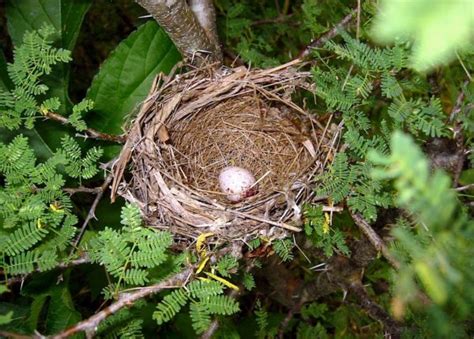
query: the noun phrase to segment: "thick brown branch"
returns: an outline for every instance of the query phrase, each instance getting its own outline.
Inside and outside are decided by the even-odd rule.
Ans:
[[[302,59],[310,55],[312,49],[320,47],[324,45],[324,43],[338,35],[340,30],[341,30],[349,24],[353,18],[357,10],[353,10],[347,15],[337,24],[333,28],[317,39],[312,41],[302,52],[300,52],[299,58]]]
[[[167,33],[183,56],[191,60],[195,60],[194,57],[200,53],[209,53],[212,61],[221,61],[221,55],[220,50],[217,45],[210,40],[204,29],[200,24],[193,12],[184,0],[136,0],[137,3],[147,10]]]
[[[165,289],[177,287],[181,286],[188,278],[192,273],[194,267],[189,267],[181,272],[157,284],[150,286],[141,288],[133,292],[120,294],[118,301],[117,301],[89,318],[80,322],[60,333],[51,337],[54,339],[67,338],[79,332],[85,332],[89,335],[93,335],[101,321],[125,307],[131,306],[138,300],[159,292]]]
[[[400,264],[390,253],[387,247],[384,242],[365,219],[359,214],[355,213],[350,213],[355,223],[366,236],[371,243],[377,251],[381,252],[382,254],[387,260],[394,268],[399,269]]]
[[[119,143],[123,143],[126,141],[126,137],[123,135],[115,136],[117,135],[112,135],[100,132],[90,128],[88,128],[84,131],[86,135],[86,136],[90,138],[102,140]],[[70,125],[70,124],[69,120],[65,117],[59,114],[51,112],[47,112],[45,115],[46,118],[59,122],[66,125]]]
[[[216,21],[216,14],[214,6],[212,0],[189,0],[189,4],[191,9],[211,42],[215,47],[219,59],[222,59],[222,54],[220,46],[217,32]]]

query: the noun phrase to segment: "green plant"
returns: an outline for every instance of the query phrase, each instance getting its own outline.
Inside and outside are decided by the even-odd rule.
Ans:
[[[472,205],[474,123],[472,77],[472,42],[468,41],[473,19],[460,1],[433,4],[423,0],[414,0],[408,5],[399,1],[256,1],[216,0],[218,29],[229,64],[233,61],[268,68],[305,54],[314,83],[313,93],[298,92],[293,99],[301,104],[338,136],[329,150],[327,171],[318,175],[314,194],[322,204],[303,205],[303,231],[289,238],[245,237],[232,247],[215,246],[208,233],[199,237],[195,248],[168,231],[147,227],[137,206],[128,203],[122,208],[108,204],[106,191],[111,178],[108,172],[124,141],[123,131],[146,96],[156,74],[169,72],[180,59],[180,53],[154,19],[144,23],[122,40],[98,70],[85,67],[92,60],[83,54],[94,54],[103,44],[88,33],[95,16],[108,14],[102,9],[119,8],[127,1],[105,2],[62,0],[8,0],[2,8],[14,50],[0,53],[0,294],[0,335],[75,335],[84,330],[88,336],[133,338],[163,336],[189,337],[212,334],[217,338],[260,337],[378,337],[388,333],[407,337],[472,336],[471,317],[474,301],[469,288],[473,285],[471,240],[473,236]],[[133,30],[139,12],[136,7],[131,14],[124,10],[108,23]],[[74,88],[83,71],[96,74],[83,100],[87,84]],[[79,39],[81,24],[92,3],[91,18]],[[6,33],[0,28],[0,46],[9,48]],[[370,38],[393,45],[376,47]],[[452,173],[442,172],[435,166],[443,166]],[[435,148],[441,141],[449,146]]]

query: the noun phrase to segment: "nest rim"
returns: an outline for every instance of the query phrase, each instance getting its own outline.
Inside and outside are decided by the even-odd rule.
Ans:
[[[285,67],[280,66],[270,70],[251,70],[241,67],[230,70],[224,67],[218,71],[194,71],[167,79],[159,86],[160,79],[156,78],[152,88],[130,130],[128,139],[115,168],[112,195],[116,192],[128,201],[138,204],[148,224],[159,229],[166,229],[185,239],[194,239],[203,232],[213,232],[216,236],[216,242],[248,239],[258,234],[278,238],[286,237],[290,232],[301,232],[302,216],[302,204],[316,199],[312,187],[315,175],[323,171],[331,156],[337,136],[329,127],[330,119],[324,125],[291,100],[291,93],[298,87],[308,88],[308,73],[296,71],[290,64]],[[192,121],[204,109],[213,104],[218,105],[228,100],[238,100],[245,96],[257,96],[264,104],[276,102],[308,120],[314,137],[302,142],[303,152],[312,156],[302,167],[302,171],[289,188],[273,190],[266,190],[256,196],[235,204],[226,204],[224,200],[204,194],[191,185],[185,185],[175,170],[168,170],[163,164],[163,152],[172,152],[173,127],[175,122]],[[129,160],[132,165],[132,177],[129,181],[122,175]],[[169,167],[176,168],[176,162]]]

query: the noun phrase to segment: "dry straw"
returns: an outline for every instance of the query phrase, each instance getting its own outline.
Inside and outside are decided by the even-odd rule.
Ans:
[[[184,239],[192,239],[204,232],[216,233],[215,241],[246,240],[258,234],[272,238],[285,236],[290,232],[300,231],[302,223],[302,204],[315,201],[313,182],[316,175],[324,170],[325,165],[331,157],[337,135],[328,128],[329,120],[323,124],[291,100],[297,88],[310,89],[309,73],[295,70],[296,61],[269,70],[251,70],[244,67],[215,69],[211,66],[164,78],[157,78],[148,97],[131,127],[126,144],[114,168],[114,181],[112,187],[112,200],[117,193],[129,201],[138,204],[148,224],[159,229],[165,229]],[[221,169],[231,165],[243,167],[254,173],[258,183],[258,194],[232,205],[219,190],[218,176]],[[123,175],[128,165],[131,175]]]

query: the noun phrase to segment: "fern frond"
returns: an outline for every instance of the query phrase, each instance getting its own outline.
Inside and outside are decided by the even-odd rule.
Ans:
[[[68,118],[69,123],[78,131],[83,131],[87,129],[87,126],[82,117],[83,114],[93,109],[94,105],[93,101],[88,99],[85,99],[73,106],[72,111],[72,113]]]
[[[128,284],[139,285],[143,285],[147,283],[149,281],[148,276],[148,271],[142,269],[134,268],[129,268],[122,272],[123,273],[118,276],[125,282]]]
[[[231,315],[239,311],[239,305],[237,301],[233,298],[229,296],[225,295],[219,295],[215,296],[210,296],[201,302],[206,305],[207,310],[210,314],[227,315]]]
[[[402,93],[402,89],[395,77],[393,76],[389,73],[383,73],[381,81],[381,85],[382,93],[385,97],[389,98],[394,98],[400,96]]]
[[[210,296],[214,296],[222,294],[224,289],[223,285],[219,282],[211,280],[207,281],[195,280],[186,286],[189,293],[192,298],[204,299]]]
[[[256,285],[255,280],[253,275],[247,272],[245,272],[243,278],[243,282],[242,282],[246,290],[250,291],[255,288]]]
[[[294,245],[293,241],[290,239],[283,239],[281,240],[277,240],[273,242],[273,248],[278,256],[284,261],[288,261],[292,260],[294,256],[292,252]]]
[[[216,268],[220,275],[224,277],[230,277],[231,275],[232,270],[235,274],[235,271],[238,266],[238,262],[236,258],[228,254],[227,254],[221,258],[218,262]]]
[[[28,274],[34,271],[35,258],[35,254],[32,250],[28,252],[24,252],[10,258],[10,263],[5,265],[4,270],[8,273],[12,275]]]
[[[92,261],[104,265],[109,273],[116,277],[120,277],[123,271],[123,265],[127,262],[127,258],[129,257],[131,250],[124,238],[120,234],[120,233],[110,228],[106,227],[103,231],[101,231],[97,237],[91,240],[91,244],[89,252],[89,255]]]
[[[65,168],[68,175],[74,178],[90,179],[98,173],[97,162],[103,154],[103,150],[99,148],[93,147],[87,151],[84,157],[78,144],[74,139],[67,135],[62,138],[61,143],[67,162]]]
[[[142,225],[142,219],[141,215],[140,210],[137,205],[132,204],[128,203],[122,208],[121,213],[121,221],[122,225],[127,226],[131,229],[134,230],[141,227]]]
[[[14,256],[22,252],[31,248],[48,234],[48,230],[40,223],[30,222],[17,230],[5,238],[3,245],[2,243],[3,252],[10,256]]]
[[[8,146],[0,143],[0,172],[9,178],[9,184],[16,184],[26,182],[27,173],[33,173],[36,159],[34,154],[28,143],[28,139],[22,135],[17,135]]]
[[[158,325],[160,325],[168,321],[174,317],[181,309],[186,304],[188,299],[188,295],[185,290],[181,289],[177,289],[172,292],[163,298],[163,299],[157,306],[157,310],[153,314],[153,319],[157,321]]]
[[[211,322],[211,318],[208,309],[204,303],[200,302],[190,302],[190,315],[192,322],[192,326],[196,333],[200,334],[207,330]]]
[[[46,271],[54,268],[59,262],[58,256],[56,252],[57,251],[46,250],[44,251],[35,251],[35,262],[38,267],[39,271]]]
[[[317,190],[317,194],[320,196],[329,196],[333,199],[334,203],[338,203],[344,199],[350,192],[352,184],[356,177],[354,171],[349,167],[347,154],[343,153],[338,153],[335,158],[329,172],[318,177],[318,179],[322,184]]]

